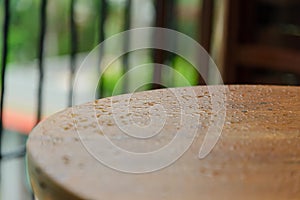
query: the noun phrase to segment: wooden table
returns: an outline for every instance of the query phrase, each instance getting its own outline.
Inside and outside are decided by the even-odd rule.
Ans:
[[[191,115],[200,116],[199,125],[187,120],[188,130],[197,129],[197,136],[189,149],[174,163],[160,170],[148,173],[135,174],[121,172],[110,168],[97,160],[83,147],[83,143],[97,140],[105,135],[118,146],[133,152],[145,147],[147,152],[159,148],[162,143],[170,141],[180,126],[180,106],[174,95],[167,89],[150,91],[132,94],[129,106],[131,113],[122,115],[122,104],[118,105],[121,122],[125,124],[131,120],[141,126],[149,124],[149,109],[157,104],[163,105],[167,117],[161,130],[164,135],[152,137],[151,142],[133,143],[129,142],[128,135],[124,135],[114,120],[110,97],[75,107],[81,111],[76,113],[70,108],[56,114],[43,121],[31,132],[27,145],[28,170],[35,195],[40,199],[120,199],[124,200],[145,199],[186,199],[190,200],[211,199],[300,199],[300,87],[268,86],[208,86],[214,89],[225,89],[227,99],[225,103],[226,117],[220,138],[210,154],[200,160],[198,156],[199,148],[202,144],[211,121],[211,99],[207,87],[199,86],[185,89],[192,89],[195,93],[199,107],[192,110]],[[127,99],[129,95],[123,95],[117,99]],[[106,151],[100,146],[98,151]],[[181,88],[176,90],[185,90]]]

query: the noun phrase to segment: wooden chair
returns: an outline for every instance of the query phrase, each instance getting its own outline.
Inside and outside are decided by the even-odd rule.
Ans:
[[[227,6],[227,16],[225,28],[225,43],[223,69],[224,73],[223,79],[225,83],[258,83],[281,84],[300,84],[300,39],[299,35],[300,25],[300,13],[296,10],[300,8],[300,2],[295,0],[283,1],[278,0],[274,1],[264,0],[245,1],[233,0],[229,0]]]

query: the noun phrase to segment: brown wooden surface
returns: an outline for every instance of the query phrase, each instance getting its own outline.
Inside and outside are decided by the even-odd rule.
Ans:
[[[81,116],[73,116],[70,108],[52,116],[38,125],[31,133],[27,144],[28,156],[28,169],[35,194],[40,199],[121,199],[125,200],[144,199],[187,199],[191,200],[210,199],[300,199],[300,87],[266,86],[236,86],[228,86],[227,90],[226,113],[226,120],[220,139],[210,154],[205,159],[199,159],[197,155],[210,120],[210,99],[207,95],[207,87],[203,86],[193,87],[199,104],[199,110],[193,110],[201,115],[201,127],[198,131],[199,135],[186,153],[176,162],[170,166],[155,172],[144,174],[128,174],[116,171],[104,166],[91,156],[83,147],[74,128],[72,118],[76,117],[84,123],[76,128],[85,133],[87,141],[104,136],[95,130],[95,126],[89,118],[94,115],[89,111]],[[170,92],[164,89],[133,94],[133,99],[147,99],[152,101],[143,107],[132,105],[132,108],[141,108],[136,115],[136,120],[142,122],[144,118],[139,115],[156,103],[165,106],[167,112],[174,109],[178,104]],[[121,133],[111,117],[110,106],[110,98],[94,101],[101,109],[96,111],[97,120],[104,128],[104,134],[113,135]],[[172,117],[170,122],[167,121],[164,133],[171,136],[177,127],[172,125],[176,121],[176,117]],[[122,137],[118,137],[118,145],[128,148]],[[94,104],[90,103],[78,107],[83,111],[88,109]],[[194,124],[189,124],[191,129],[198,126]],[[209,86],[213,87],[227,87],[225,86]],[[164,136],[164,140],[170,139]],[[104,120],[100,116],[105,116]]]
[[[259,45],[242,45],[239,47],[240,51],[237,51],[236,56],[237,63],[246,66],[255,68],[255,67],[259,66],[263,67],[267,69],[275,69],[279,71],[287,72],[291,72],[300,75],[300,69],[299,65],[300,61],[300,51],[286,49]]]

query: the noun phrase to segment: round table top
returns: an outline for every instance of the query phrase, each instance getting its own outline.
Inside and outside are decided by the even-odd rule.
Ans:
[[[55,114],[40,123],[32,130],[27,143],[27,152],[28,170],[35,195],[40,199],[121,199],[125,200],[144,199],[190,199],[300,199],[300,87],[278,86],[261,86],[233,85],[231,86],[200,86],[184,88],[155,90],[106,98],[70,108]]]

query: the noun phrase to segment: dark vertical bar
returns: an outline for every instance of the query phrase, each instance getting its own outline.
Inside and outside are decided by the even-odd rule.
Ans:
[[[170,0],[167,6],[168,13],[167,14],[167,28],[174,29],[172,30],[177,30],[177,21],[178,17],[176,11],[176,9],[178,1],[176,0]],[[174,67],[175,61],[175,59],[177,55],[173,53],[169,52],[168,51],[166,61],[167,59],[167,65],[171,67]],[[172,74],[170,74],[169,77],[170,84],[174,84],[172,85],[175,86],[174,81],[174,75]],[[174,49],[177,48],[177,45],[175,41],[174,43],[172,43]]]
[[[214,1],[212,0],[202,0],[201,20],[200,35],[200,40],[201,44],[206,51],[209,52],[210,52],[211,40],[212,29],[213,21],[213,13]]]
[[[177,24],[176,26],[176,21],[177,15],[176,17],[175,9],[177,2],[177,0],[166,0],[167,3],[166,8],[166,27],[171,29],[175,29],[176,31]]]
[[[101,0],[101,4],[99,4],[100,8],[98,9],[100,13],[99,14],[100,19],[99,20],[99,44],[103,42],[105,38],[105,31],[104,29],[105,23],[107,16],[108,5],[107,0]],[[102,76],[100,76],[97,93],[97,98],[102,98],[104,95],[104,88],[103,73]],[[105,46],[101,45],[99,51],[99,67],[102,60],[103,56],[104,47]],[[102,69],[100,69],[100,74],[102,73]]]
[[[37,123],[41,120],[42,108],[42,101],[43,101],[42,97],[42,93],[44,81],[44,43],[46,27],[46,12],[47,0],[41,0],[40,11],[40,34],[39,39],[38,56],[38,60],[39,78],[38,89],[38,93],[37,98],[38,96],[37,102],[38,100],[37,111]]]
[[[3,36],[2,55],[2,60],[1,64],[2,68],[1,75],[1,92],[0,111],[0,118],[1,116],[0,123],[0,161],[2,158],[2,143],[3,123],[3,108],[4,104],[5,84],[5,76],[7,60],[8,46],[8,39],[10,14],[9,5],[9,0],[4,0],[4,17],[3,32]]]
[[[155,0],[155,8],[156,12],[155,21],[155,27],[174,28],[175,23],[174,11],[176,2],[172,0]],[[172,56],[168,56],[163,50],[159,50],[155,49],[153,53],[153,62],[156,63],[163,64],[168,60],[172,59]],[[162,75],[161,67],[158,65],[154,65],[153,81],[152,88],[152,89],[156,89],[161,88],[161,85],[156,83],[161,83]],[[168,42],[164,35],[161,35],[155,34],[153,39],[154,41],[153,42],[157,43]]]
[[[175,30],[177,29],[177,23],[176,25],[177,20],[177,16],[175,10],[177,2],[177,0],[167,0],[166,11],[167,11],[166,16],[166,28],[172,29]],[[168,52],[167,55],[166,60],[171,67],[176,55],[172,53]],[[174,43],[174,48],[176,47],[176,43]]]
[[[238,51],[237,44],[238,37],[238,33],[240,29],[241,20],[240,19],[239,13],[241,12],[241,8],[245,6],[242,2],[234,0],[228,0],[230,1],[226,1],[225,6],[226,6],[225,10],[226,14],[225,15],[226,19],[224,25],[225,29],[225,33],[226,33],[224,38],[225,42],[224,54],[223,69],[224,73],[223,74],[223,80],[225,84],[232,84],[237,83],[237,64],[235,58],[235,52]]]
[[[155,0],[155,8],[156,12],[155,21],[155,27],[165,27],[166,25],[166,15],[167,1],[165,0]],[[161,67],[158,65],[154,64],[153,81],[151,90],[152,89],[157,89],[161,87],[159,83],[161,82],[161,78],[162,74]],[[153,62],[161,64],[164,63],[165,57],[164,51],[155,49],[153,53]],[[163,37],[162,35],[154,34],[153,42],[155,43],[159,43],[164,41]]]
[[[124,19],[125,17],[124,28],[125,31],[129,29],[130,29],[131,23],[131,9],[132,1],[130,0],[126,0],[125,6]],[[129,69],[129,55],[128,53],[124,55],[123,58],[122,63],[123,61],[123,74],[125,74]],[[130,35],[128,34],[126,34],[126,38],[124,40],[124,51],[127,52],[129,48],[130,42]],[[124,78],[123,88],[123,92],[126,93],[128,92],[128,78],[126,75]]]
[[[209,53],[210,53],[211,41],[212,32],[213,22],[213,14],[214,0],[203,0],[202,3],[201,15],[200,18],[201,22],[201,26],[199,27],[200,39],[200,43],[205,50]],[[209,60],[206,60],[204,66],[199,66],[204,68],[202,76],[205,76],[207,79],[208,77],[209,65]],[[204,80],[199,76],[198,79],[198,84],[205,84]]]
[[[99,17],[100,15],[99,24],[99,43],[103,42],[105,38],[105,32],[104,28],[106,19],[107,17],[108,5],[107,0],[101,0],[100,8],[99,9],[100,12]]]
[[[71,0],[70,5],[70,68],[69,87],[69,91],[68,102],[68,106],[72,106],[73,88],[74,76],[76,68],[76,61],[77,43],[77,34],[75,20],[74,21],[75,13],[74,15],[75,0]]]

